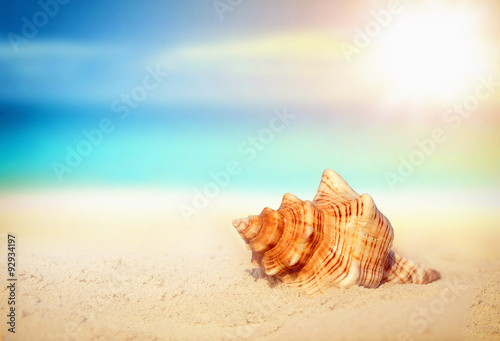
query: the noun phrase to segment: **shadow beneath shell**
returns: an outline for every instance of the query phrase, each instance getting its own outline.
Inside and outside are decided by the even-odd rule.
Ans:
[[[244,270],[254,278],[254,282],[260,279],[263,279],[267,281],[270,288],[273,288],[277,286],[281,283],[279,280],[274,277],[266,275],[265,271],[261,268],[259,267],[260,268],[248,269]]]

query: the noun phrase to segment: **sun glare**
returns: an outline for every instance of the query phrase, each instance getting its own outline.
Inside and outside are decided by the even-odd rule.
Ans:
[[[477,29],[477,19],[472,11],[438,8],[423,9],[403,11],[386,29],[377,41],[374,47],[374,66],[383,78],[394,97],[401,99],[431,100],[436,99],[452,100],[466,90],[477,77],[484,74],[487,68],[481,44],[482,39]]]

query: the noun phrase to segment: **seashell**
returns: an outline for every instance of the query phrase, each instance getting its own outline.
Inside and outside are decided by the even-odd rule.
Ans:
[[[289,193],[285,194],[278,210],[274,210],[268,207],[264,208],[260,215],[254,215],[247,218],[233,220],[232,224],[252,251],[252,263],[256,264],[269,276],[273,276],[288,285],[302,289],[311,296],[323,291],[332,286],[343,287],[358,285],[368,288],[375,288],[385,282],[426,284],[440,278],[440,274],[434,270],[426,268],[417,263],[399,256],[391,250],[394,234],[393,229],[389,221],[377,208],[371,196],[367,194],[359,195],[334,171],[328,169],[324,171],[316,196],[312,201],[303,201]]]

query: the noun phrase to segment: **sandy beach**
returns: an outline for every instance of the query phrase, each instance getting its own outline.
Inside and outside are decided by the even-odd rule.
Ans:
[[[345,289],[332,288],[312,298],[272,280],[252,278],[250,254],[231,225],[231,219],[257,213],[265,206],[277,207],[282,197],[219,197],[187,225],[178,211],[179,196],[157,191],[127,190],[99,191],[91,190],[7,192],[0,196],[1,268],[2,276],[1,299],[2,319],[6,320],[8,290],[6,284],[7,233],[16,236],[16,321],[15,334],[8,331],[9,326],[3,320],[1,330],[3,340],[377,340],[500,340],[500,214],[491,207],[464,205],[446,208],[395,205],[381,197],[379,208],[391,221],[395,231],[394,249],[405,256],[440,271],[443,279],[424,286],[387,284],[375,289],[356,287]]]

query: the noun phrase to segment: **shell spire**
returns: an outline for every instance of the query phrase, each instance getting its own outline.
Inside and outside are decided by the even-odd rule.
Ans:
[[[233,220],[233,225],[252,252],[252,262],[260,266],[267,275],[276,277],[284,283],[305,290],[310,296],[323,291],[332,286],[347,287],[354,285],[375,288],[384,282],[425,284],[440,278],[438,271],[425,268],[396,254],[390,250],[394,236],[393,230],[389,221],[377,208],[371,196],[367,194],[359,195],[333,170],[328,169],[324,173],[316,195],[312,201],[303,201],[289,193],[284,195],[280,207],[276,210],[266,207],[260,214]]]

